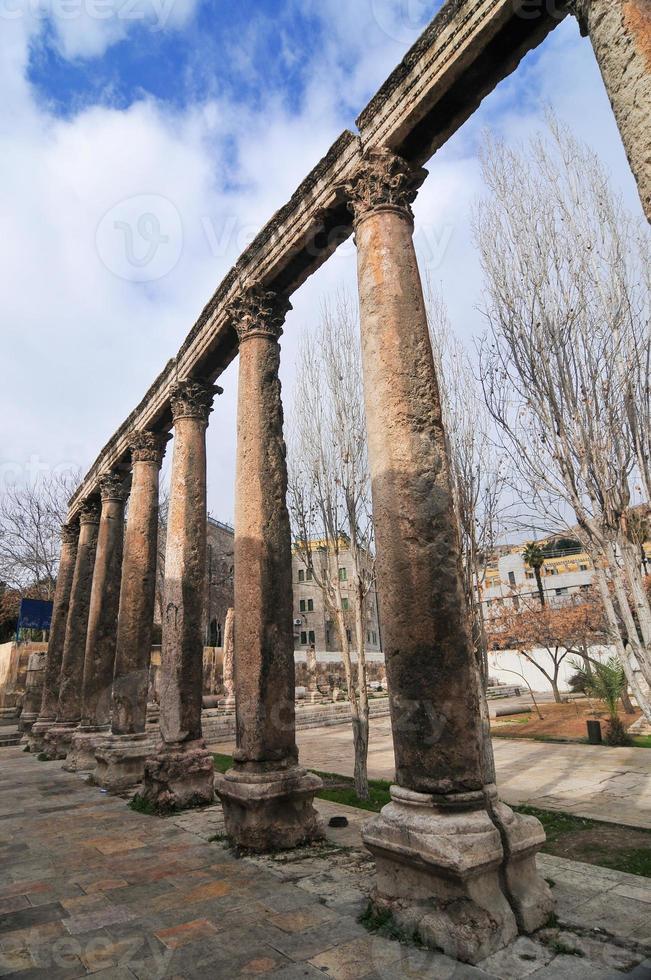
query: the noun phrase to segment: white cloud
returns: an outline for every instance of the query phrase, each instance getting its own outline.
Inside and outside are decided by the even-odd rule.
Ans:
[[[0,181],[5,201],[0,251],[3,274],[3,381],[0,387],[1,464],[23,465],[36,454],[54,466],[68,461],[86,468],[177,348],[214,288],[252,235],[285,200],[342,129],[354,105],[354,115],[413,40],[383,23],[389,0],[361,0],[349,4],[309,2],[326,27],[324,47],[313,53],[309,85],[299,108],[291,111],[273,92],[252,109],[237,105],[218,94],[178,112],[145,97],[123,111],[95,105],[66,120],[50,115],[26,82],[29,45],[38,43],[41,22],[27,16],[1,24],[0,81],[4,97],[0,117]],[[550,102],[607,160],[629,203],[635,204],[635,191],[591,53],[572,25],[562,26],[535,65],[530,60],[485,103],[480,113],[430,162],[431,175],[416,204],[417,241],[422,264],[443,287],[455,327],[467,338],[481,326],[475,307],[480,296],[480,273],[469,230],[471,205],[481,186],[476,152],[482,124],[498,128],[509,140],[521,138],[541,120],[545,103]],[[209,431],[209,500],[215,517],[232,518],[237,363],[223,375],[224,394],[217,402]],[[285,392],[291,391],[294,358],[301,327],[317,318],[321,297],[343,282],[355,290],[355,254],[350,242],[295,295],[282,344]],[[162,277],[133,283],[115,274],[124,271],[124,215],[140,195],[147,220],[133,245],[136,261],[159,236],[171,239],[161,247]],[[57,23],[57,42],[65,57],[89,56],[117,40],[115,25]],[[194,2],[176,0],[166,24],[178,28],[193,14]],[[170,222],[155,200],[169,202],[181,225]],[[166,269],[164,259],[182,235],[175,263]],[[417,4],[397,23],[404,28],[421,8]],[[96,245],[99,225],[109,237]]]

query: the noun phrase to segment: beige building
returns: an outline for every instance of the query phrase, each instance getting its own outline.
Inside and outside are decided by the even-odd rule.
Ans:
[[[295,651],[306,651],[313,643],[317,652],[341,652],[341,646],[335,624],[330,617],[325,605],[321,588],[315,582],[310,569],[305,564],[300,555],[295,552],[292,561],[294,628]],[[356,638],[354,620],[353,581],[353,561],[349,549],[343,548],[339,555],[338,572],[347,624],[348,636],[352,651],[356,649]],[[376,591],[374,587],[368,594],[366,604],[366,623],[365,648],[370,653],[382,651],[381,632]],[[325,550],[314,550],[313,563],[317,570],[324,565],[326,557]]]

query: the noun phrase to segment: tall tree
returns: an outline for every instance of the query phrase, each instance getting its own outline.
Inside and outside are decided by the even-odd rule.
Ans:
[[[545,600],[541,569],[544,564],[545,556],[539,545],[535,542],[529,542],[525,547],[523,551],[523,557],[525,564],[533,570],[535,576],[541,608],[545,606]]]
[[[31,596],[48,600],[53,598],[59,560],[61,526],[65,522],[69,499],[79,482],[80,473],[70,471],[39,476],[31,484],[6,487],[0,498],[0,579],[19,593],[29,591]]]
[[[477,207],[476,228],[486,286],[486,314],[489,326],[480,348],[481,375],[485,399],[509,455],[513,479],[523,510],[530,504],[565,527],[576,522],[580,539],[594,560],[596,581],[608,619],[610,636],[639,705],[651,721],[651,707],[638,682],[636,666],[651,685],[651,607],[644,591],[640,561],[626,534],[626,517],[638,486],[647,486],[649,444],[644,430],[648,401],[650,235],[629,215],[610,187],[605,173],[594,154],[550,118],[549,134],[534,136],[527,149],[517,151],[489,139],[482,157],[483,176],[490,195]]]
[[[367,759],[369,732],[369,714],[365,647],[367,598],[374,584],[373,531],[357,316],[348,298],[340,293],[334,302],[325,302],[318,328],[304,335],[299,352],[293,406],[288,428],[288,502],[297,550],[317,587],[321,590],[325,605],[339,637],[351,710],[355,758],[355,784],[358,797],[368,799]],[[345,553],[351,557],[353,572],[352,591],[357,669],[354,673],[341,573],[341,557]]]

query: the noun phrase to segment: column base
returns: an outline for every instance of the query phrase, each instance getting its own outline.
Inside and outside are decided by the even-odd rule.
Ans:
[[[49,760],[65,760],[70,749],[73,736],[78,731],[78,723],[60,722],[55,722],[46,734],[43,749],[43,753],[47,756]]]
[[[21,740],[22,744],[27,744],[27,737],[38,717],[38,712],[25,713],[24,710],[20,715],[18,727],[19,731],[24,733],[23,739]]]
[[[54,718],[48,719],[38,717],[27,734],[26,743],[28,745],[30,753],[34,754],[38,754],[44,751],[45,743],[45,737],[56,721]]]
[[[548,884],[539,873],[536,866],[536,854],[544,845],[546,837],[542,824],[535,817],[514,813],[505,803],[497,802],[491,807],[491,815],[502,836],[503,847],[505,852],[504,873],[505,891],[515,914],[520,931],[528,934],[544,926],[554,909],[554,900]]]
[[[257,852],[281,849],[290,849],[324,837],[324,831],[317,812],[312,805],[314,794],[323,786],[319,777],[297,766],[289,769],[265,772],[254,772],[232,769],[225,774],[216,774],[215,789],[222,802],[227,835],[239,846]]]
[[[203,738],[185,743],[158,743],[157,749],[145,761],[143,784],[138,796],[153,806],[157,811],[167,812],[208,805],[214,803],[214,768],[212,754],[207,750]]]
[[[109,734],[108,726],[79,727],[72,737],[69,750],[62,768],[69,772],[92,772],[96,766],[95,753]]]
[[[123,792],[134,787],[142,782],[146,760],[157,752],[157,740],[149,733],[139,733],[137,734],[118,735],[110,734],[105,737],[95,751],[96,767],[91,775],[93,783],[113,793]]]
[[[451,810],[435,804],[432,796],[391,786],[392,802],[385,806],[379,815],[363,826],[362,839],[376,859],[377,883],[371,901],[378,910],[389,911],[400,928],[418,937],[421,942],[463,962],[475,964],[511,943],[519,933],[515,915],[500,886],[500,873],[504,858],[501,836],[485,809]]]

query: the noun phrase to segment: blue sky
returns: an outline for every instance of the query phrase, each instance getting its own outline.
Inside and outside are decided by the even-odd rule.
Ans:
[[[29,480],[39,471],[78,466],[85,469],[182,341],[212,291],[251,238],[355,117],[441,5],[440,0],[117,0],[0,0],[0,176],[3,198],[2,270],[3,384],[0,388],[0,481]],[[481,329],[481,274],[472,239],[471,209],[482,188],[477,154],[486,128],[515,144],[541,126],[548,105],[600,154],[630,208],[641,211],[591,48],[569,19],[486,100],[477,114],[429,164],[430,176],[416,202],[416,242],[423,271],[441,288],[454,328],[468,344]],[[302,331],[318,319],[320,302],[340,286],[355,292],[355,248],[349,241],[296,295],[283,340],[283,383],[289,410],[297,343]],[[225,391],[211,420],[209,435],[209,500],[214,516],[231,520],[235,435],[236,365],[232,365],[221,380]],[[149,265],[147,249],[162,236],[165,242]],[[125,264],[127,244],[137,261]]]

